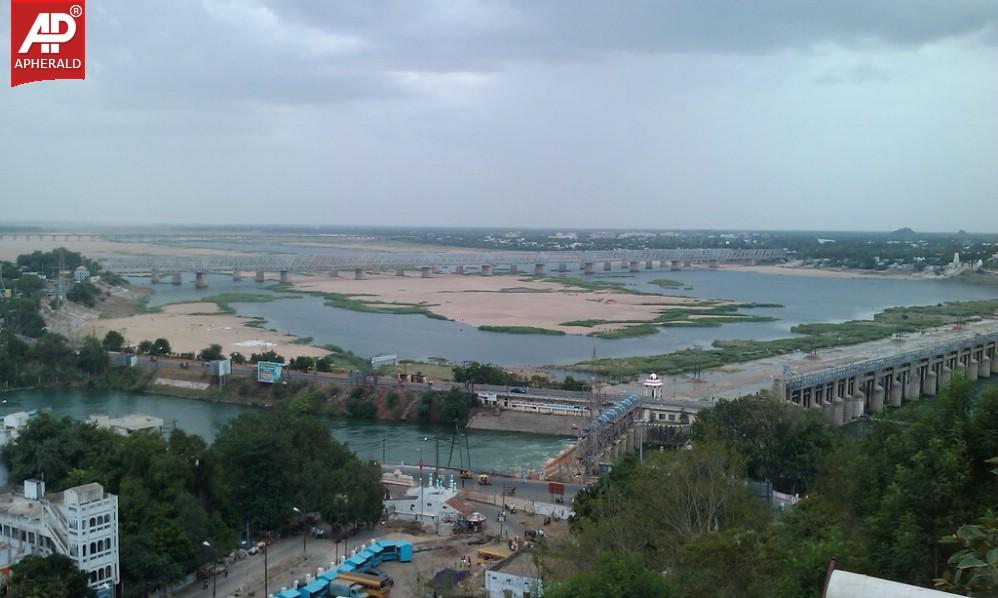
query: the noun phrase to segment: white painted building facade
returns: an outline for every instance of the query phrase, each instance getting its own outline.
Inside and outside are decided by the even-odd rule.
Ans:
[[[120,579],[118,518],[118,496],[107,493],[100,484],[92,483],[67,489],[61,493],[45,495],[44,481],[26,480],[22,490],[14,488],[0,494],[0,560],[11,566],[30,554],[45,556],[56,553],[70,557],[79,569],[88,575],[91,588],[117,584]]]

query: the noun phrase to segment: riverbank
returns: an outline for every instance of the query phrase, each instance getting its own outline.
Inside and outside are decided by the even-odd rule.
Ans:
[[[136,344],[142,340],[167,339],[174,353],[197,353],[211,344],[220,344],[225,355],[237,352],[246,355],[273,350],[287,358],[303,356],[314,357],[324,356],[328,351],[321,348],[297,343],[298,337],[260,328],[259,320],[229,313],[215,302],[194,302],[166,305],[152,313],[139,314],[126,317],[95,320],[86,324],[86,331],[101,339],[108,331],[115,330],[121,333],[129,343]]]
[[[600,359],[581,362],[567,369],[600,373],[616,379],[631,379],[643,373],[655,372],[661,375],[678,375],[697,370],[708,370],[728,365],[744,363],[792,353],[808,354],[823,349],[842,347],[927,331],[950,325],[962,326],[972,322],[998,317],[998,299],[941,303],[934,305],[892,307],[877,313],[871,320],[855,320],[839,323],[816,323],[796,325],[790,330],[798,336],[765,341],[743,340],[714,341],[711,349],[688,349],[660,355]]]

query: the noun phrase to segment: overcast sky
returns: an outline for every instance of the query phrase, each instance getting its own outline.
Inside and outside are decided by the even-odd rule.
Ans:
[[[634,2],[402,0],[395,2],[328,0],[90,0],[87,25],[88,80],[37,83],[0,90],[0,221],[146,222],[708,228],[887,229],[998,231],[998,0],[707,0]],[[2,64],[9,64],[9,3],[1,2]]]

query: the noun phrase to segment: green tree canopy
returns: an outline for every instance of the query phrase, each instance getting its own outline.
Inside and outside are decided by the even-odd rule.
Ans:
[[[109,351],[121,351],[124,344],[125,340],[122,334],[115,330],[110,330],[105,335],[101,343],[104,348]]]
[[[69,557],[57,554],[46,556],[29,555],[16,564],[11,569],[8,587],[11,596],[18,598],[94,598],[97,594],[88,587],[88,579],[86,574],[78,569]]]
[[[380,516],[383,494],[378,466],[362,461],[332,437],[326,424],[316,418],[281,410],[273,410],[261,413],[243,414],[224,425],[219,431],[215,445],[236,508],[254,526],[271,528],[285,523],[293,516],[292,506],[307,512],[318,512],[329,523],[347,526],[372,522]]]

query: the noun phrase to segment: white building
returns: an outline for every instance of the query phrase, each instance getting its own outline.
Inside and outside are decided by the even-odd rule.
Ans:
[[[0,446],[5,445],[17,439],[22,429],[28,424],[30,420],[39,415],[43,410],[36,410],[16,412],[8,414],[3,416],[2,427],[0,430]]]
[[[91,275],[90,271],[86,267],[81,265],[76,268],[73,273],[73,277],[77,282],[81,282],[87,280]]]
[[[92,415],[88,417],[87,422],[95,425],[100,428],[112,430],[120,435],[127,436],[135,432],[146,431],[157,433],[161,432],[164,424],[164,420],[150,415],[137,413],[135,414],[130,414],[117,418],[112,418],[106,415]]]
[[[458,498],[456,485],[453,481],[448,486],[439,479],[435,484],[428,480],[420,480],[415,487],[408,488],[405,495],[400,498],[389,498],[384,501],[385,510],[391,516],[398,518],[435,523],[456,521],[459,517],[466,517],[472,513],[473,509]]]
[[[485,580],[485,588],[489,598],[537,598],[543,594],[542,583],[536,566],[533,562],[529,553],[519,552],[502,561],[491,570],[486,571]]]
[[[26,480],[22,489],[10,488],[0,494],[0,563],[7,567],[32,554],[43,556],[55,553],[62,554],[72,559],[78,568],[89,576],[91,588],[118,584],[119,577],[118,497],[105,492],[101,484],[93,483],[67,489],[63,492],[46,496],[44,482],[37,480]]]

